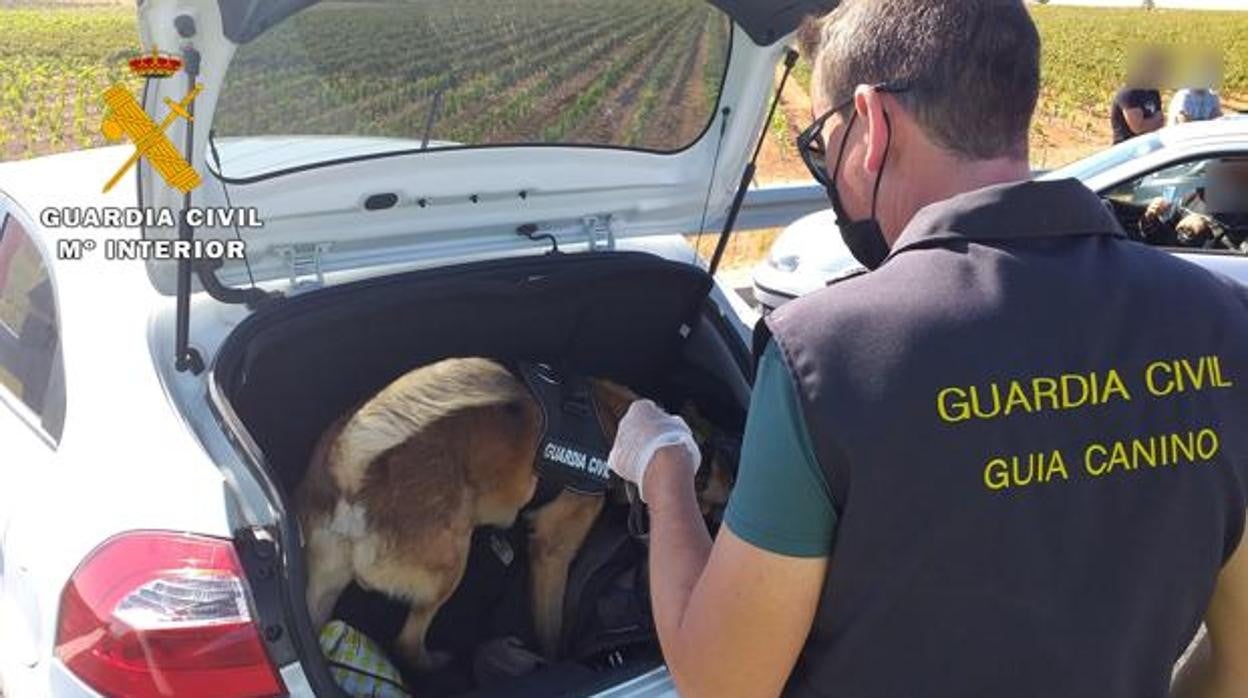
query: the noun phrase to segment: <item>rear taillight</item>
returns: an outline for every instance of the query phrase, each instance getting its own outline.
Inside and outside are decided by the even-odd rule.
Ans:
[[[284,691],[249,611],[243,574],[231,541],[176,533],[138,532],[114,537],[92,552],[73,575],[62,594],[59,613],[56,654],[76,676],[105,695],[141,698],[150,696],[231,697],[278,695]]]

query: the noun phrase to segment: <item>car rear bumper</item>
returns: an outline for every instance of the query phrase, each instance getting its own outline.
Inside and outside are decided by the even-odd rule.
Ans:
[[[94,690],[69,671],[67,667],[59,660],[54,658],[47,662],[47,679],[49,691],[48,695],[58,698],[101,698],[101,694]],[[8,698],[20,698],[20,695],[15,692]]]
[[[677,698],[678,694],[669,672],[666,667],[660,667],[605,691],[594,695],[593,698]]]

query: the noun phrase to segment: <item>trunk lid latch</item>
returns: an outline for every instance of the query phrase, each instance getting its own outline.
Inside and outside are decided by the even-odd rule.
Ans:
[[[320,243],[298,244],[278,247],[274,250],[283,260],[286,266],[290,291],[294,293],[323,287],[324,283],[323,256],[333,247],[332,243]]]

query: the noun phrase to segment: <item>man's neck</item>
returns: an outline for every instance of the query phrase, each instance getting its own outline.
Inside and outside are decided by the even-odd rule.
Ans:
[[[923,169],[930,175],[917,183],[908,202],[900,203],[896,220],[908,222],[920,210],[928,205],[965,193],[990,186],[1025,181],[1031,178],[1029,163],[1025,160],[1010,158],[968,161],[942,157],[943,162],[936,162]],[[888,241],[891,246],[904,228],[904,224],[897,227]]]

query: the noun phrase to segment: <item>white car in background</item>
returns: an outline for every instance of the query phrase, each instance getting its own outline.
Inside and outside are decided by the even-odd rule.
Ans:
[[[1207,165],[1216,160],[1239,160],[1248,158],[1248,116],[1236,115],[1213,121],[1189,123],[1171,127],[1125,142],[1067,166],[1040,175],[1041,179],[1078,178],[1104,198],[1129,234],[1138,231],[1138,218],[1150,201],[1160,197],[1178,203],[1203,186]],[[788,226],[773,243],[767,258],[753,270],[754,293],[762,312],[767,313],[784,303],[861,270],[837,233],[834,212],[827,210],[806,215]],[[1235,252],[1175,248],[1176,253],[1196,263],[1216,268],[1248,285],[1248,253],[1237,256]],[[1248,221],[1236,220],[1230,222],[1240,230],[1248,229]]]
[[[755,267],[752,273],[754,299],[763,313],[769,312],[788,301],[824,287],[836,280],[863,269],[837,233],[835,212],[829,209],[804,216],[785,228],[772,243],[766,258]]]
[[[193,123],[173,118],[166,137],[205,180],[189,197],[167,184],[146,159],[108,195],[100,187],[135,150],[127,145],[0,164],[0,692],[7,697],[341,695],[308,616],[301,537],[290,499],[316,439],[330,421],[407,369],[451,355],[532,356],[580,362],[584,371],[659,390],[704,391],[707,419],[743,415],[749,400],[748,308],[715,284],[681,236],[727,216],[764,124],[776,69],[801,18],[828,9],[822,0],[594,0],[512,3],[444,0],[445,13],[429,2],[314,3],[307,0],[145,0],[136,9],[144,51],[176,50],[186,72],[145,84],[141,108],[157,123],[199,83]],[[592,662],[575,658],[539,668],[527,694],[675,695],[655,641],[641,652],[618,650]],[[57,226],[96,211],[139,208],[156,211],[255,209],[264,226],[185,228],[158,218],[131,227]],[[126,243],[245,240],[246,258],[106,260]],[[623,94],[635,107],[633,128],[613,132],[626,114],[586,108],[586,100]],[[637,91],[607,84],[581,91],[591,79],[627,76],[630,64],[663,88]],[[491,128],[538,128],[531,138],[508,131],[471,141],[464,127],[485,112]],[[640,59],[615,70],[578,74],[613,49]],[[494,78],[533,88],[536,103],[491,91]],[[508,48],[509,64],[483,60],[475,42]],[[394,89],[363,89],[358,80],[374,76]]]

